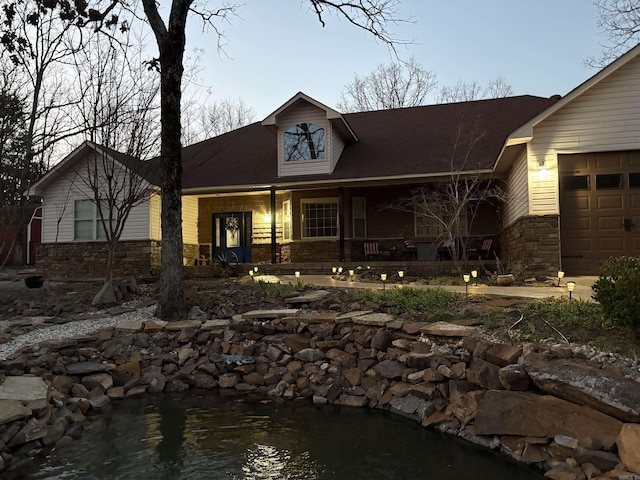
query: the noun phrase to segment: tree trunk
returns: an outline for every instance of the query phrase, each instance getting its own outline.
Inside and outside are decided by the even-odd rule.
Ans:
[[[159,316],[165,320],[180,320],[185,312],[182,225],[181,199],[182,187],[181,138],[181,83],[183,71],[182,60],[185,42],[184,29],[176,31],[169,31],[160,47],[161,81],[161,136],[162,180],[161,184],[162,200],[161,218],[162,222],[162,251],[161,259]]]

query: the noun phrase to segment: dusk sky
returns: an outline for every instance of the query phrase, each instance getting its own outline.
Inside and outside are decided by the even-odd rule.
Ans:
[[[483,84],[502,76],[517,95],[528,94],[548,97],[555,94],[564,95],[597,72],[583,63],[587,57],[599,55],[606,40],[597,23],[597,11],[591,0],[402,0],[399,15],[404,18],[413,17],[413,22],[389,26],[395,37],[404,40],[413,40],[413,44],[397,46],[400,59],[415,57],[420,66],[437,74],[438,85],[454,86],[459,80]],[[220,27],[226,34],[224,54],[217,51],[217,38],[213,32],[203,34],[200,22],[192,15],[189,26],[187,55],[192,56],[194,48],[202,49],[204,70],[199,81],[211,89],[211,97],[241,99],[256,111],[260,121],[296,93],[301,91],[334,108],[344,87],[356,73],[366,75],[379,65],[393,60],[387,46],[335,15],[326,17],[327,26],[323,29],[305,0],[245,0],[245,5],[239,9],[239,15]],[[432,95],[427,103],[434,103]]]

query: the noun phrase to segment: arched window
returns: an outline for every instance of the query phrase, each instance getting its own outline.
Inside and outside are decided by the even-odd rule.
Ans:
[[[285,161],[289,162],[321,159],[325,159],[325,129],[313,123],[300,123],[287,129],[284,133],[284,147]]]

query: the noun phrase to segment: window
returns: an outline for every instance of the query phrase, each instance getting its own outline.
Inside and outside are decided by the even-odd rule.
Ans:
[[[424,206],[417,206],[415,213],[415,224],[416,236],[425,237],[441,237],[445,232],[445,225],[452,225],[452,219],[450,215],[440,207],[430,206],[428,215]],[[459,216],[460,225],[459,232],[451,231],[454,236],[458,234],[464,236],[468,235],[468,222],[466,209],[464,209]]]
[[[301,201],[302,207],[302,238],[334,238],[338,236],[338,201],[334,198],[329,198],[325,199],[306,199]]]
[[[576,176],[565,176],[562,178],[563,186],[564,190],[590,190],[590,175],[578,175]]]
[[[291,127],[284,132],[284,158],[285,162],[290,162],[321,159],[325,159],[325,129],[313,123],[301,123]]]
[[[353,197],[352,200],[353,233],[353,238],[366,238],[366,199],[361,197]]]
[[[629,188],[631,189],[635,189],[640,188],[640,173],[636,172],[632,172],[634,173],[629,173]]]
[[[74,200],[74,240],[104,240],[106,237],[102,223],[100,220],[99,213],[93,200],[85,199],[83,200]],[[104,215],[108,215],[106,202],[102,201]]]
[[[623,182],[622,184],[623,176],[621,173],[615,173],[613,174],[600,174],[596,175],[596,190],[607,189],[619,189],[623,188]]]
[[[284,200],[282,206],[282,218],[283,226],[282,224],[283,232],[283,240],[288,241],[292,239],[292,223],[291,200]]]

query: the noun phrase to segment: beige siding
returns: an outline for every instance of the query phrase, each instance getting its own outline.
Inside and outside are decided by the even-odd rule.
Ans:
[[[512,224],[519,218],[528,214],[529,206],[529,193],[527,180],[528,176],[528,172],[526,155],[524,153],[515,163],[512,169],[509,173],[507,181],[508,189],[507,195],[509,200],[504,203],[504,226],[506,227]]]
[[[182,196],[182,218],[183,240],[184,244],[198,244],[198,197],[194,196]]]
[[[162,239],[161,222],[161,197],[159,192],[155,192],[155,193],[151,195],[149,202],[149,238],[153,240],[158,240],[158,241]]]
[[[306,175],[310,174],[331,173],[332,169],[331,159],[332,145],[332,140],[330,124],[326,117],[326,111],[305,102],[299,102],[296,107],[289,109],[278,117],[278,175],[283,176]],[[290,127],[299,123],[314,123],[325,128],[325,159],[321,160],[290,162],[284,163],[284,132]]]
[[[331,135],[331,143],[332,147],[330,152],[331,164],[331,171],[333,172],[337,164],[341,154],[345,147],[345,143],[336,132],[332,130]]]
[[[640,149],[640,107],[640,59],[636,58],[625,65],[566,105],[534,128],[534,135],[529,151],[530,215],[559,214],[557,166],[557,154],[562,153],[580,153]],[[537,179],[540,160],[544,160],[548,176],[543,182]]]
[[[80,165],[64,174],[43,193],[43,243],[74,241],[74,201],[91,198],[90,190],[82,181],[79,176],[83,171],[83,164]],[[149,208],[146,202],[130,210],[130,214],[121,237],[122,240],[142,240],[149,239]]]

